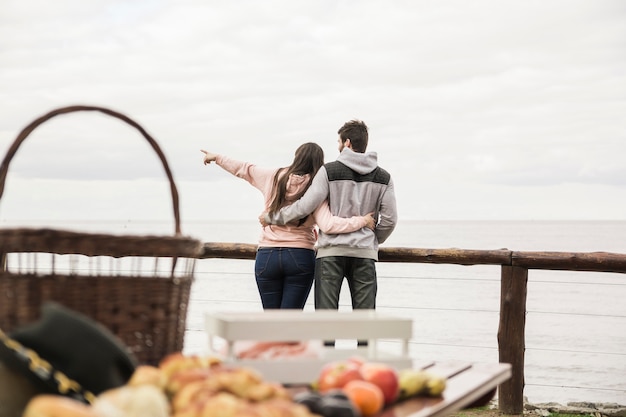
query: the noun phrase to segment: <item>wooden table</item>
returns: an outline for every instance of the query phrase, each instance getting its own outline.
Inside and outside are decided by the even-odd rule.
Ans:
[[[377,417],[444,417],[463,409],[487,405],[495,396],[498,385],[510,378],[511,374],[511,364],[496,363],[492,364],[474,364],[458,361],[460,362],[425,362],[417,365],[415,369],[423,369],[447,378],[447,385],[441,397],[418,396],[398,403],[383,410]],[[289,391],[293,394],[307,390],[305,386],[289,386]]]
[[[307,389],[305,384],[311,382],[318,376],[322,365],[332,360],[343,359],[356,355],[372,361],[385,362],[399,369],[407,367],[426,370],[447,378],[447,385],[442,396],[434,398],[424,397],[413,398],[387,408],[377,417],[443,417],[469,406],[486,405],[495,395],[497,386],[511,377],[511,366],[507,364],[474,364],[459,361],[451,362],[420,361],[409,358],[407,344],[412,335],[412,323],[408,318],[390,317],[372,310],[360,310],[351,312],[323,311],[310,312],[282,310],[270,310],[262,312],[232,312],[210,313],[206,315],[205,324],[211,347],[215,336],[227,340],[229,356],[228,361],[238,365],[256,368],[268,379],[287,384],[293,393]],[[294,358],[282,361],[244,360],[232,356],[234,343],[241,340],[270,341],[296,340],[296,341],[341,339],[342,338],[367,339],[370,343],[365,350],[322,349],[318,358]],[[402,340],[400,352],[384,352],[376,347],[379,338],[394,338]]]
[[[407,400],[384,410],[379,417],[439,417],[446,416],[465,408],[484,406],[494,397],[498,385],[510,378],[511,374],[511,365],[499,363],[489,364],[473,364],[465,362],[448,362],[440,363],[436,362],[417,367],[447,377],[447,384],[442,396],[433,398],[425,397],[418,397]]]

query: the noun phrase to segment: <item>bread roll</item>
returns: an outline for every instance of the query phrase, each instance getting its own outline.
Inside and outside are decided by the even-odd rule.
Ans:
[[[147,365],[141,365],[136,368],[127,385],[131,386],[146,385],[153,385],[159,388],[165,388],[166,379],[165,374],[158,367]]]
[[[147,416],[154,417],[169,417],[169,404],[164,392],[160,389],[152,385],[139,385],[137,386],[124,386],[106,391],[99,395],[95,400],[92,407],[97,417],[143,417]]]
[[[27,405],[22,417],[97,417],[93,410],[87,405],[71,398],[56,395],[46,394],[41,394],[32,398]]]

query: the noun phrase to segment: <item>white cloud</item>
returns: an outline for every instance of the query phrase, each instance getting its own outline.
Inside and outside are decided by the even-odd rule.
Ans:
[[[568,193],[596,196],[570,215],[588,218],[624,218],[626,210],[606,208],[620,206],[626,183],[622,160],[626,147],[626,66],[626,7],[621,1],[419,1],[236,2],[168,1],[60,1],[10,0],[0,7],[0,151],[7,148],[22,126],[53,108],[71,104],[91,104],[112,108],[130,116],[148,130],[162,146],[178,181],[197,186],[208,180],[198,150],[204,148],[267,165],[286,165],[298,143],[313,140],[323,145],[328,161],[336,154],[336,129],[346,120],[357,117],[366,121],[371,129],[370,150],[378,151],[382,167],[389,169],[403,194],[398,195],[403,215],[418,218],[558,217]],[[10,178],[22,180],[37,179],[72,179],[105,181],[120,182],[163,179],[157,158],[130,127],[94,115],[66,115],[35,130],[11,165]],[[221,175],[216,190],[227,191],[226,183],[240,180]],[[250,216],[250,212],[232,209],[228,215]],[[236,208],[242,195],[228,197]],[[241,186],[241,195],[257,191]],[[524,199],[523,207],[513,200]]]

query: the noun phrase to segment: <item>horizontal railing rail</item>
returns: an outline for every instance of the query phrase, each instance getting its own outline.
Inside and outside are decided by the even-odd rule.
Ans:
[[[499,361],[512,364],[512,378],[499,386],[498,404],[500,411],[506,414],[523,414],[525,334],[526,303],[528,275],[528,270],[551,270],[626,273],[626,254],[606,252],[560,252],[514,251],[507,249],[488,250],[408,248],[404,247],[389,247],[379,249],[379,261],[384,262],[471,265],[501,265],[500,316],[498,334]],[[199,259],[219,258],[253,260],[256,254],[257,245],[242,243],[230,243],[206,242]]]
[[[396,247],[379,248],[379,261],[384,262],[419,263],[451,264],[466,265],[503,265],[514,266],[531,269],[582,271],[626,273],[626,254],[606,252],[549,252],[527,251],[514,251],[506,249],[490,250],[444,249],[431,249]],[[198,257],[203,258],[255,259],[257,245],[242,243],[225,243],[209,242],[204,244],[203,253]]]

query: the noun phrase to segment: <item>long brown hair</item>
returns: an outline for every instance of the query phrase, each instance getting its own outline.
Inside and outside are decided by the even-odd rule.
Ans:
[[[285,205],[287,198],[286,196],[287,192],[286,187],[290,174],[295,174],[299,175],[310,174],[309,182],[306,186],[294,199],[299,199],[309,187],[313,178],[324,162],[324,155],[323,150],[318,144],[311,142],[303,144],[296,149],[293,162],[290,166],[278,169],[274,177],[274,183],[273,188],[274,192],[274,196],[268,208],[268,212],[272,214],[276,212]]]

